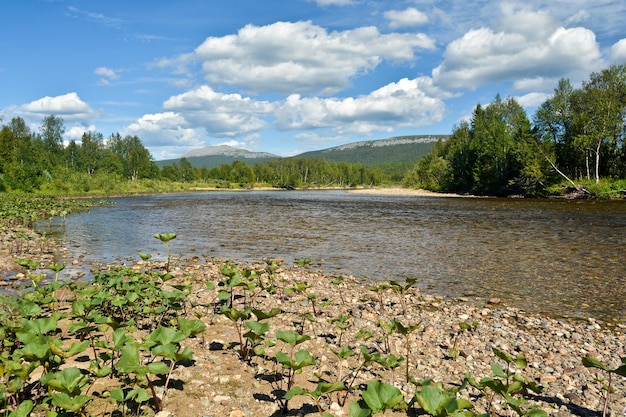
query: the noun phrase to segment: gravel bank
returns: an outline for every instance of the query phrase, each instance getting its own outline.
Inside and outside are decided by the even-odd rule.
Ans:
[[[602,411],[604,397],[602,373],[582,366],[581,359],[589,355],[615,368],[626,355],[626,326],[610,328],[595,320],[567,321],[529,314],[502,304],[499,300],[484,301],[468,298],[452,299],[426,294],[410,287],[403,295],[388,288],[375,292],[365,283],[354,277],[338,277],[289,266],[281,267],[274,272],[278,293],[271,295],[257,287],[244,295],[239,288],[235,306],[242,309],[246,303],[264,311],[278,307],[282,313],[268,321],[271,327],[265,339],[276,342],[276,346],[266,348],[266,357],[256,356],[249,361],[242,361],[238,354],[238,335],[234,323],[216,312],[217,290],[208,288],[207,281],[217,285],[225,277],[219,272],[224,260],[192,258],[175,260],[174,279],[193,282],[188,315],[200,318],[207,324],[207,330],[200,337],[186,341],[194,353],[194,363],[175,369],[175,389],[170,389],[165,406],[169,414],[176,416],[282,416],[278,401],[281,385],[273,376],[279,367],[269,359],[279,350],[289,352],[289,348],[275,336],[277,330],[297,330],[312,338],[297,347],[309,350],[317,363],[296,376],[296,385],[313,390],[318,379],[351,381],[361,360],[359,352],[363,345],[369,352],[405,356],[408,344],[409,374],[418,381],[429,379],[443,382],[446,387],[459,386],[468,372],[477,380],[493,376],[492,363],[505,364],[491,351],[494,347],[513,355],[524,354],[529,364],[518,373],[544,387],[542,394],[527,396],[528,406],[536,406],[555,416],[592,416]],[[335,416],[347,416],[350,402],[359,398],[359,387],[374,379],[396,385],[410,401],[416,388],[404,379],[405,360],[393,373],[376,363],[359,372],[354,380],[354,389],[344,404],[334,395],[320,403],[323,409]],[[31,233],[32,239],[24,238],[18,254],[15,244],[16,236],[4,234],[1,252],[2,277],[14,276],[16,265],[11,261],[16,255],[38,259],[43,268],[54,259],[54,248]],[[485,396],[469,386],[459,392],[459,396],[471,400],[477,412],[489,411],[498,415],[510,415],[501,400]],[[614,415],[623,415],[626,408],[626,378],[616,377],[609,410]],[[304,397],[297,397],[289,403],[289,416],[316,413],[313,401]],[[384,325],[395,318],[405,326],[420,324],[406,339],[398,333],[385,336]],[[352,348],[357,354],[344,360],[333,354],[345,346]],[[127,265],[137,270],[159,267],[153,263],[126,261]],[[342,332],[334,320],[343,316],[347,318],[348,327]],[[305,282],[310,286],[304,290],[284,293],[286,289]],[[460,331],[460,322],[476,325],[474,331]],[[266,264],[240,266],[262,272]],[[406,415],[406,412],[394,411],[385,415]],[[316,301],[315,315],[311,305],[313,295]],[[413,414],[421,412],[415,404]],[[105,270],[114,265],[101,265]]]

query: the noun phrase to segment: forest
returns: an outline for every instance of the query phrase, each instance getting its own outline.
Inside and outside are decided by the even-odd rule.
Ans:
[[[499,95],[488,105],[476,105],[470,120],[461,122],[454,127],[450,137],[437,143],[428,154],[411,165],[393,166],[328,161],[322,158],[285,158],[252,165],[237,161],[211,169],[195,167],[183,157],[178,163],[158,168],[138,136],[125,136],[115,133],[106,138],[99,132],[85,132],[78,143],[73,140],[66,144],[63,140],[65,130],[62,118],[52,115],[44,118],[34,133],[19,116],[0,126],[0,192],[18,192],[54,194],[101,194],[172,191],[204,186],[237,188],[263,185],[284,188],[379,186],[385,184],[397,184],[436,191],[501,196],[540,196],[573,191],[582,195],[623,196],[626,192],[626,65],[614,65],[590,76],[579,88],[574,88],[568,79],[561,79],[551,96],[539,106],[531,120],[521,105],[513,98],[502,99]]]
[[[435,145],[430,154],[420,160],[406,175],[404,181],[407,186],[423,188],[435,191],[456,192],[483,195],[536,195],[557,194],[569,189],[581,195],[620,196],[626,192],[626,65],[615,65],[593,74],[579,88],[573,88],[569,80],[561,79],[551,96],[539,106],[531,121],[520,104],[513,98],[502,99],[499,95],[488,106],[476,105],[470,120],[462,122],[454,128],[450,138]]]
[[[382,183],[384,176],[381,169],[360,164],[327,161],[323,159],[286,158],[261,164],[251,165],[238,161],[211,169],[194,167],[185,157],[180,162],[158,168],[151,155],[137,136],[121,136],[118,132],[106,138],[99,132],[85,132],[79,143],[71,141],[66,146],[63,142],[64,124],[60,117],[51,115],[43,119],[37,132],[32,132],[21,117],[14,118],[0,129],[0,192],[17,192],[57,194],[104,194],[182,190],[191,186],[208,186],[224,188],[237,188],[264,185],[283,188],[376,186]]]

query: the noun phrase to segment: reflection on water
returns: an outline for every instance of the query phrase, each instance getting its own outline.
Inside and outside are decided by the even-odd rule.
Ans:
[[[295,259],[309,257],[328,273],[343,273],[378,280],[417,278],[421,287],[431,292],[452,296],[498,297],[520,308],[559,316],[594,317],[623,320],[626,298],[624,247],[626,242],[626,203],[619,201],[580,201],[501,199],[461,199],[359,195],[338,191],[282,192],[251,191],[117,198],[115,207],[97,207],[86,213],[68,216],[65,227],[66,245],[74,256],[84,255],[88,260],[110,261],[121,258],[138,259],[137,251],[152,253],[163,259],[164,246],[152,237],[154,233],[176,232],[179,237],[169,244],[174,255],[216,257],[253,262],[268,257],[284,257],[289,264]]]

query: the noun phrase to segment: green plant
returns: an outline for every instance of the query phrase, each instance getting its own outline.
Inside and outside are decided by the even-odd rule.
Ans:
[[[350,406],[350,417],[364,417],[383,413],[387,410],[396,409],[402,409],[406,410],[408,406],[404,400],[404,396],[400,390],[392,385],[378,381],[370,381],[367,385],[367,389],[361,393],[362,400],[352,402]]]
[[[473,408],[473,404],[469,401],[461,398],[457,398],[457,392],[465,386],[463,385],[459,388],[454,388],[445,389],[442,382],[436,383],[430,380],[427,380],[418,385],[422,388],[416,392],[415,399],[423,410],[428,414],[435,417],[442,417],[464,415],[473,415],[473,413],[463,412]]]
[[[402,314],[405,315],[407,314],[406,297],[406,292],[411,288],[417,283],[417,279],[413,278],[406,278],[404,285],[399,283],[398,281],[392,280],[389,281],[389,285],[392,290],[397,293],[399,298],[402,309]]]
[[[338,317],[332,319],[329,321],[338,328],[340,332],[338,341],[337,345],[342,346],[342,340],[344,332],[352,326],[351,317],[343,314]]]
[[[466,322],[461,322],[457,325],[459,325],[459,330],[451,334],[451,338],[453,338],[453,343],[450,349],[450,358],[455,359],[458,357],[459,353],[457,349],[457,344],[460,337],[462,333],[467,332],[471,332],[475,331],[479,323],[477,321],[473,321],[471,324]]]
[[[313,399],[320,415],[324,416],[320,401],[321,397],[327,396],[334,392],[341,391],[345,389],[344,383],[340,381],[334,382],[333,383],[321,381],[317,385],[314,391],[304,389],[298,386],[293,386],[285,395],[285,400],[291,400],[294,396],[299,395],[307,396]]]
[[[593,357],[589,356],[585,356],[582,360],[582,364],[586,367],[599,369],[606,372],[608,375],[608,380],[604,402],[602,415],[605,417],[607,414],[610,401],[610,397],[612,386],[612,374],[623,376],[621,377],[626,377],[626,357],[621,358],[622,365],[616,368],[611,368],[597,359]]]
[[[167,251],[167,256],[166,271],[169,272],[170,268],[171,254],[169,244],[170,241],[176,238],[176,234],[174,233],[155,233],[154,237],[164,243],[165,246]]]
[[[506,363],[506,371],[497,363],[492,363],[492,371],[495,377],[486,377],[477,382],[469,374],[464,378],[469,384],[483,392],[488,390],[504,399],[507,405],[520,416],[528,415],[534,417],[542,417],[547,415],[544,411],[534,407],[528,408],[524,397],[531,391],[537,394],[543,392],[543,387],[538,384],[534,381],[531,381],[513,369],[513,367],[521,370],[527,367],[527,361],[524,355],[520,354],[515,357],[492,346],[492,350],[495,355]]]
[[[418,329],[422,322],[409,326],[405,326],[398,320],[395,317],[393,320],[395,332],[399,333],[404,337],[405,341],[405,351],[406,365],[405,372],[406,382],[409,382],[409,358],[410,348],[409,337],[411,333]]]

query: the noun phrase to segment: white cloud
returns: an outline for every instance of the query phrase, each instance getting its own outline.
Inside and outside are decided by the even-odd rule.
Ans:
[[[573,15],[567,18],[565,23],[568,25],[575,24],[580,24],[584,22],[589,20],[591,16],[589,12],[586,10],[582,9],[580,10],[579,10]]]
[[[207,38],[195,51],[197,58],[203,62],[204,76],[213,85],[234,85],[251,92],[312,93],[331,94],[349,86],[351,78],[375,68],[384,60],[402,62],[413,61],[417,50],[434,48],[434,41],[424,34],[406,33],[381,34],[376,27],[362,27],[350,30],[330,32],[307,21],[294,22],[279,22],[265,26],[246,25],[235,35]]]
[[[601,58],[599,47],[593,32],[583,27],[569,28],[555,25],[550,17],[542,12],[532,12],[526,9],[519,10],[508,7],[503,7],[502,25],[506,28],[498,32],[486,27],[471,30],[449,44],[444,53],[444,62],[433,70],[433,79],[443,88],[453,89],[474,88],[490,83],[533,77],[556,78],[583,71],[587,72],[596,68]]]
[[[340,6],[344,6],[354,4],[354,0],[315,0],[316,3],[321,6],[327,6],[331,5]]]
[[[21,106],[21,110],[34,116],[36,115],[45,116],[52,114],[61,117],[65,120],[84,120],[94,116],[95,112],[91,109],[89,105],[80,99],[77,93],[73,92],[64,95],[52,97],[48,96],[44,97]]]
[[[76,142],[80,142],[84,133],[89,132],[96,132],[96,126],[92,124],[87,126],[79,124],[72,126],[65,131],[64,138],[69,141],[70,140],[75,140]]]
[[[194,129],[190,128],[185,120],[180,114],[172,112],[162,112],[164,113],[147,114],[125,128],[121,135],[136,135],[141,138],[142,142],[149,147],[159,147],[163,146],[178,147],[182,149],[201,146],[202,142],[199,138],[198,134]]]
[[[515,97],[516,100],[522,107],[529,108],[537,107],[543,103],[549,98],[550,94],[536,92],[532,92],[519,97]]]
[[[391,83],[365,96],[344,98],[304,98],[296,94],[289,96],[276,114],[278,128],[282,130],[290,130],[330,128],[339,133],[370,133],[376,131],[390,132],[397,128],[424,126],[441,120],[445,109],[442,99],[436,97],[437,90],[432,86],[432,80],[425,77],[410,80],[405,78],[395,83]]]
[[[611,53],[611,58],[612,62],[620,64],[622,63],[626,63],[626,38],[624,38],[615,43],[611,48],[610,55]]]
[[[265,101],[256,101],[238,94],[224,94],[216,92],[206,85],[187,92],[170,98],[163,105],[164,109],[174,111],[184,116],[185,121],[194,126],[204,128],[209,136],[216,137],[230,137],[249,134],[264,128],[266,124],[262,117],[271,113],[274,105]]]
[[[108,85],[109,84],[111,80],[115,80],[119,78],[119,75],[112,69],[105,67],[99,67],[94,70],[95,74],[101,77],[100,82],[100,83],[104,85]]]
[[[389,21],[389,26],[392,28],[407,27],[416,26],[424,24],[428,22],[428,16],[424,13],[412,7],[410,7],[403,11],[397,10],[391,10],[384,13],[384,17]]]

